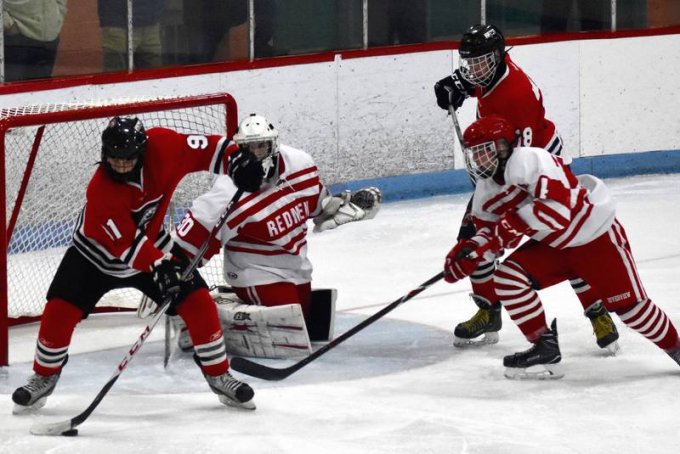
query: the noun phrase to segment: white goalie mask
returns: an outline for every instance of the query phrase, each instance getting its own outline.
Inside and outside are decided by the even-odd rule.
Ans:
[[[276,164],[279,146],[278,139],[278,131],[274,127],[265,117],[255,114],[251,114],[243,120],[242,120],[235,135],[233,137],[234,142],[242,148],[248,149],[261,161],[264,172],[265,178],[269,178],[273,175]]]

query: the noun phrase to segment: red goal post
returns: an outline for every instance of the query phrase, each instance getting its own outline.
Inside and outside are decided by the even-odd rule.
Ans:
[[[86,103],[40,105],[0,110],[0,225],[5,227],[0,230],[0,366],[9,365],[9,326],[23,322],[37,320],[41,314],[45,303],[45,295],[66,247],[70,244],[72,231],[85,199],[85,190],[101,154],[101,133],[112,116],[138,116],[147,129],[156,126],[167,127],[184,133],[234,135],[238,124],[237,103],[230,94],[221,93],[186,97],[139,100],[103,100]],[[194,197],[208,189],[213,177],[208,172],[191,175],[182,181],[173,198],[174,211],[168,221],[177,222]],[[136,308],[142,295],[135,290],[126,289],[110,292],[98,303],[98,308]],[[217,257],[202,273],[210,285],[221,281],[221,263]]]

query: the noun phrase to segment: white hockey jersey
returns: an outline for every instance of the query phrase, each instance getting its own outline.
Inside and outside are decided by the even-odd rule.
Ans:
[[[472,215],[478,228],[496,224],[503,213],[511,209],[516,209],[519,216],[530,228],[529,237],[559,249],[583,245],[593,240],[607,231],[614,221],[615,215],[615,205],[607,188],[602,181],[591,175],[574,176],[569,168],[564,165],[561,158],[551,155],[545,149],[529,147],[517,147],[506,163],[504,174],[504,184],[500,184],[492,178],[478,180],[473,199]]]
[[[224,248],[224,277],[227,283],[236,287],[247,287],[285,281],[296,284],[311,282],[312,265],[307,256],[307,221],[319,211],[319,200],[325,189],[319,178],[318,171],[310,155],[304,151],[280,144],[278,157],[279,177],[274,187],[263,186],[260,191],[253,193],[244,193],[231,215],[204,257],[204,262],[217,252],[220,246]],[[190,209],[177,230],[176,242],[188,253],[195,254],[237,190],[229,176],[218,176],[211,190],[195,199]]]

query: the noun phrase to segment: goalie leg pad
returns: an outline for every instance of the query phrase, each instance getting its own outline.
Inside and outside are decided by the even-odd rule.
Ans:
[[[337,289],[314,289],[311,293],[310,310],[306,321],[310,339],[313,342],[327,342],[333,339],[334,331],[335,304],[337,296]]]
[[[235,300],[231,298],[216,298],[218,312],[223,329],[226,348],[229,353],[242,356],[265,358],[286,358],[304,356],[311,354],[312,350],[300,304],[293,304],[269,307],[247,304]]]

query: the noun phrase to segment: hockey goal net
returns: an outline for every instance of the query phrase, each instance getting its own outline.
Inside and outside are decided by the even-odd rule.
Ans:
[[[0,175],[1,225],[6,227],[0,230],[0,366],[8,364],[9,326],[36,319],[42,314],[46,293],[66,248],[70,243],[73,229],[85,199],[86,188],[100,158],[101,148],[101,133],[112,116],[138,116],[147,129],[156,126],[168,127],[183,133],[233,135],[237,127],[237,107],[234,99],[229,93],[172,99],[103,101],[94,103],[46,105],[0,110]],[[177,189],[166,222],[178,222],[193,198],[209,188],[213,177],[207,172],[187,176]],[[97,308],[137,308],[142,295],[132,288],[109,292],[100,302]],[[218,257],[200,271],[210,285],[221,282],[221,265]]]

